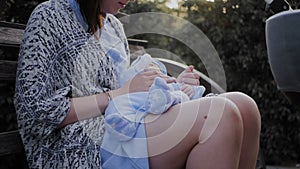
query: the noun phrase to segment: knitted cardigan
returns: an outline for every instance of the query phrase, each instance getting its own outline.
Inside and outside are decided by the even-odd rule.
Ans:
[[[84,29],[77,19],[70,5],[68,0],[49,0],[37,6],[30,17],[24,35],[19,54],[14,102],[17,114],[19,130],[23,141],[28,162],[30,168],[85,168],[89,169],[96,168],[101,168],[100,154],[99,153],[104,131],[104,120],[103,116],[81,121],[67,126],[61,129],[56,128],[65,118],[70,108],[71,98],[92,95],[116,88],[116,77],[113,64],[110,57],[106,55],[100,41]],[[123,27],[114,16],[109,15],[112,24],[117,32],[123,32]],[[120,38],[128,49],[126,38],[124,33],[119,33]]]

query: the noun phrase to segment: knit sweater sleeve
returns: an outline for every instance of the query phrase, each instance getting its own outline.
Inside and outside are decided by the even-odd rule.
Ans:
[[[20,132],[23,138],[30,137],[45,138],[62,122],[69,110],[70,106],[70,100],[69,96],[71,89],[71,84],[56,84],[57,78],[61,78],[59,70],[65,70],[56,62],[52,60],[56,52],[53,33],[54,35],[53,23],[50,19],[53,15],[53,11],[47,9],[47,5],[43,4],[35,9],[30,18],[26,29],[24,35],[20,50],[17,70],[15,95],[14,99]],[[55,69],[55,67],[61,67],[60,69]]]

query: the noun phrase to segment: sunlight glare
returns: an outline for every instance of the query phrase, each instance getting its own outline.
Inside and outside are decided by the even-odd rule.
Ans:
[[[170,0],[170,1],[166,3],[166,6],[172,9],[178,9],[179,8],[178,4],[178,0]]]

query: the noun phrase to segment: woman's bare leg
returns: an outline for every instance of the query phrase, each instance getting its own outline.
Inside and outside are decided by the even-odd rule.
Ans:
[[[260,115],[259,111],[256,104],[253,99],[246,95],[242,93],[238,92],[233,92],[229,93],[226,93],[219,96],[227,97],[225,98],[232,100],[239,109],[240,112],[242,116],[244,129],[243,141],[240,159],[239,168],[240,169],[254,169],[256,165],[257,158],[259,149],[259,139],[261,122]]]
[[[242,118],[238,109],[233,102],[228,99],[221,97],[213,97],[209,98],[204,98],[188,102],[174,106],[167,112],[159,116],[150,115],[145,118],[148,147],[150,168],[158,169],[161,168],[165,169],[169,168],[174,169],[180,168],[215,169],[234,169],[238,167],[243,137],[243,129]],[[207,136],[210,137],[202,142],[200,135],[202,131],[203,125],[209,118],[213,118],[220,117],[220,121],[216,118],[214,125],[212,122],[211,126],[205,127],[208,130],[213,130],[212,134]],[[211,132],[203,132],[207,134]]]

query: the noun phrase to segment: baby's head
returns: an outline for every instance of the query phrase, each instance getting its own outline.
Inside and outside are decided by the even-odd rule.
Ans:
[[[155,63],[153,62],[148,65],[148,69],[156,70],[160,72],[161,72],[160,67]]]
[[[149,64],[148,69],[151,69],[156,70],[164,74],[167,74],[167,71],[165,65],[158,60],[154,58],[153,58],[151,63]]]
[[[145,69],[153,69],[158,71],[164,74],[167,74],[167,70],[164,64],[158,60],[154,58],[150,57],[152,56],[148,54],[145,54],[140,56],[132,62],[131,67],[132,68],[137,72],[143,71]]]

